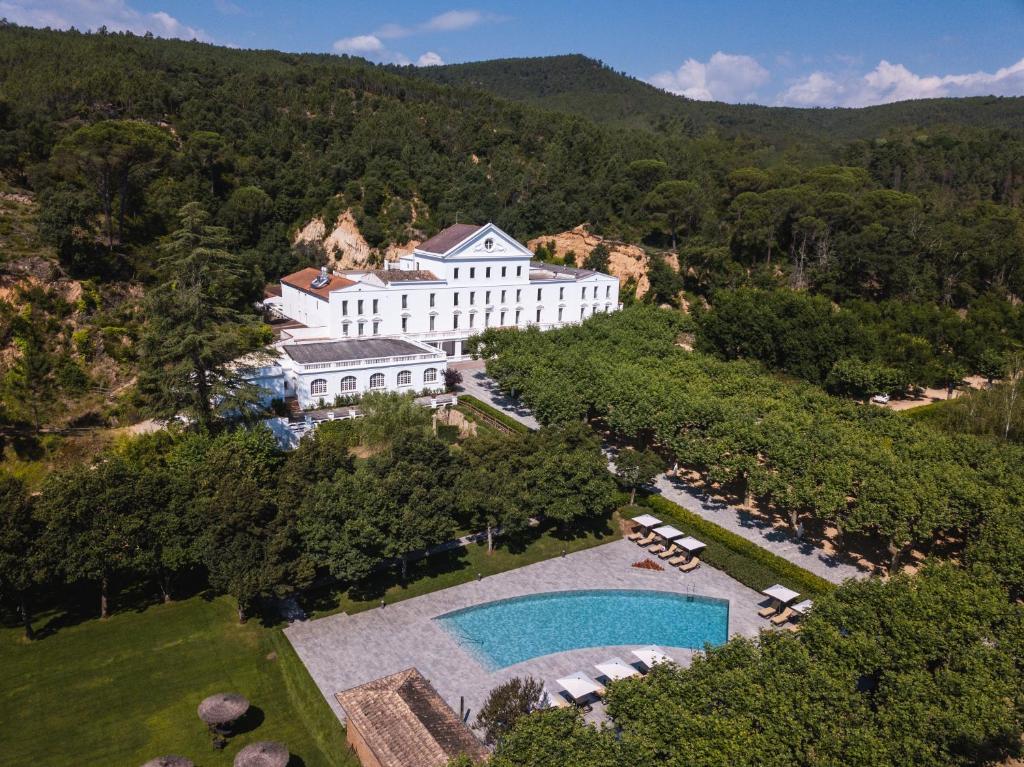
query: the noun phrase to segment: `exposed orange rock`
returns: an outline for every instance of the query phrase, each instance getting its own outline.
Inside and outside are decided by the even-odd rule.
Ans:
[[[359,268],[366,265],[370,260],[371,248],[360,232],[350,209],[341,212],[331,231],[327,231],[325,222],[319,217],[312,219],[295,236],[294,243],[319,243],[323,248],[330,267],[337,270]]]
[[[641,247],[636,245],[604,238],[590,232],[587,224],[581,224],[573,229],[553,235],[545,235],[530,240],[526,245],[533,251],[539,245],[549,246],[554,241],[554,254],[563,259],[571,251],[575,256],[576,266],[582,266],[587,257],[597,245],[603,243],[609,249],[609,272],[614,276],[618,277],[622,285],[633,279],[636,285],[636,295],[639,299],[649,291],[649,282],[647,276],[649,257]],[[675,254],[665,254],[666,261],[678,270],[678,260]]]

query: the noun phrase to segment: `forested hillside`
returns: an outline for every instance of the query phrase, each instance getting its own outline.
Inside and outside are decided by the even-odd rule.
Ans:
[[[499,96],[558,111],[581,115],[600,123],[680,132],[696,135],[712,128],[727,134],[754,135],[787,146],[802,142],[828,144],[837,140],[873,138],[897,129],[928,129],[953,125],[994,128],[1018,128],[1024,115],[1024,98],[927,99],[858,109],[840,108],[799,109],[695,101],[668,93],[624,73],[617,72],[601,62],[580,54],[547,57],[504,59],[429,67],[412,70],[416,75],[440,83],[481,89]]]
[[[494,221],[521,240],[589,223],[595,232],[640,245],[650,254],[651,301],[678,303],[680,288],[713,303],[716,292],[747,286],[815,292],[832,301],[898,302],[970,313],[981,301],[988,310],[985,337],[954,348],[930,337],[923,340],[941,364],[919,366],[930,384],[956,371],[975,372],[1022,339],[1016,299],[1024,293],[1024,130],[1009,127],[1017,100],[943,101],[840,113],[702,104],[668,96],[578,57],[480,66],[514,96],[564,93],[569,83],[592,92],[638,94],[626,112],[644,115],[667,99],[693,113],[690,128],[626,128],[521,104],[473,89],[427,82],[424,71],[380,66],[348,57],[239,50],[125,34],[58,32],[0,26],[0,175],[32,214],[16,226],[33,228],[49,276],[73,281],[56,293],[54,281],[25,284],[25,248],[5,248],[4,344],[10,348],[5,386],[6,421],[47,423],[67,416],[66,400],[90,391],[119,391],[130,382],[153,307],[142,306],[148,288],[168,282],[167,237],[179,229],[186,204],[194,231],[230,254],[238,276],[227,293],[211,289],[210,300],[230,300],[235,313],[250,305],[264,283],[322,256],[313,248],[293,248],[293,234],[314,216],[330,223],[349,211],[372,249],[427,236],[455,220]],[[117,411],[129,419],[153,410],[153,394],[128,385]],[[895,329],[915,344],[921,330],[904,322]],[[779,134],[810,137],[780,147]]]

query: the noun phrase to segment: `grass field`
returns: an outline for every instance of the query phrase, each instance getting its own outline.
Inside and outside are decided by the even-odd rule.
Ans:
[[[0,628],[0,763],[15,765],[136,767],[152,757],[169,753],[186,755],[202,767],[227,767],[240,747],[254,740],[281,740],[293,751],[292,767],[356,767],[344,743],[344,732],[279,628],[267,628],[255,619],[239,626],[231,599],[196,597],[179,602],[117,613],[105,621],[91,620],[62,628],[33,643],[23,640],[20,629]],[[381,573],[360,598],[329,592],[317,596],[313,616],[343,610],[355,612],[376,607],[382,597],[392,603],[474,579],[479,572],[486,576],[613,540],[617,527],[615,518],[578,537],[564,541],[546,533],[516,549],[487,554],[485,544],[417,562],[410,573],[414,580],[402,587],[391,572]],[[258,710],[248,730],[234,737],[225,752],[215,752],[195,710],[201,698],[221,690],[243,693]]]
[[[5,765],[136,767],[152,757],[169,753],[185,755],[204,767],[228,766],[241,746],[254,740],[282,740],[296,756],[290,764],[311,767],[354,767],[358,763],[348,754],[342,729],[279,628],[265,628],[255,620],[239,626],[232,601],[224,597],[207,601],[198,596],[181,602],[116,614],[106,621],[92,620],[62,629],[32,644],[21,639],[21,630],[0,629],[0,751]],[[202,697],[220,691],[243,693],[255,708],[249,731],[237,735],[223,752],[215,751],[195,709]]]

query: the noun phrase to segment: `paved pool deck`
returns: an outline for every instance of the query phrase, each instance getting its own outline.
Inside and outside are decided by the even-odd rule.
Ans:
[[[433,618],[451,611],[499,599],[546,592],[591,589],[636,589],[665,591],[726,599],[730,602],[729,635],[754,636],[769,624],[755,614],[766,598],[706,564],[688,575],[667,566],[660,572],[630,566],[642,558],[665,564],[630,541],[620,538],[614,542],[453,587],[354,615],[340,614],[292,625],[284,631],[333,711],[344,721],[344,713],[334,697],[335,693],[411,667],[417,667],[457,713],[462,699],[471,721],[492,687],[514,676],[531,675],[548,683],[578,670],[596,676],[593,665],[617,654],[630,661],[629,651],[639,645],[588,648],[547,655],[494,671],[487,669]],[[680,665],[688,665],[694,652],[688,648],[664,648]]]

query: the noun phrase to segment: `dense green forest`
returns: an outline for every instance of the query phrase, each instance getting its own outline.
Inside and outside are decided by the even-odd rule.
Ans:
[[[405,583],[410,555],[450,539],[457,530],[503,528],[502,545],[520,544],[553,527],[568,535],[608,517],[618,495],[594,434],[578,426],[499,436],[483,434],[455,447],[432,432],[433,413],[398,395],[375,395],[364,399],[365,418],[326,425],[292,452],[284,454],[267,428],[243,429],[218,433],[165,430],[116,445],[93,462],[51,473],[39,493],[29,494],[21,481],[0,473],[0,597],[18,611],[29,638],[35,606],[61,604],[76,586],[85,586],[100,617],[106,617],[118,592],[158,591],[166,602],[180,592],[208,588],[234,597],[243,622],[260,598],[300,593],[318,578],[330,578],[358,594],[382,568],[397,564],[396,575]],[[367,458],[354,462],[349,450],[358,446]]]
[[[61,420],[62,404],[88,391],[122,390],[135,371],[148,317],[137,291],[163,283],[160,243],[178,228],[185,204],[197,204],[245,276],[230,291],[236,308],[259,296],[260,285],[320,255],[291,247],[294,230],[318,214],[330,221],[349,208],[371,247],[429,235],[455,220],[494,221],[521,239],[589,222],[597,233],[679,253],[680,271],[653,259],[651,298],[675,302],[682,286],[700,296],[744,286],[809,290],[835,301],[894,301],[917,304],[922,316],[937,304],[984,315],[985,338],[960,346],[937,345],[911,383],[932,384],[952,371],[981,372],[982,364],[1020,339],[1019,314],[1005,303],[1024,293],[1024,136],[1015,121],[1017,99],[917,102],[839,114],[833,110],[784,110],[688,102],[629,80],[580,57],[480,65],[490,83],[504,81],[517,95],[555,93],[576,82],[572,101],[601,113],[603,100],[623,91],[644,95],[624,110],[649,115],[669,103],[690,115],[687,130],[634,128],[519,104],[476,89],[428,82],[464,70],[379,67],[356,58],[240,50],[121,34],[46,31],[0,26],[0,174],[8,188],[30,192],[41,252],[54,252],[53,275],[77,278],[81,288],[19,283],[0,307],[0,333],[15,362],[5,379],[6,420],[37,425]],[[128,387],[116,406],[75,414],[75,418],[135,418],[153,410],[152,392]],[[14,276],[26,272],[25,248],[5,248],[6,270]],[[894,328],[916,345],[923,341],[912,323]],[[779,135],[809,137],[782,146]]]
[[[669,312],[638,307],[588,321],[584,326],[545,332],[488,330],[475,338],[475,352],[488,360],[487,370],[505,390],[517,393],[544,424],[573,423],[585,417],[625,442],[658,449],[669,460],[696,472],[706,491],[717,491],[741,503],[754,504],[768,517],[777,516],[793,530],[833,543],[840,552],[855,553],[891,573],[900,569],[913,549],[946,557],[951,553],[995,568],[1012,594],[1024,594],[1019,563],[1024,552],[1024,519],[1020,513],[1024,484],[1019,467],[1024,455],[1018,446],[960,433],[943,433],[898,414],[829,396],[814,386],[781,380],[750,361],[724,362],[674,345],[685,325]]]
[[[600,123],[698,135],[711,128],[726,134],[755,134],[783,146],[804,143],[826,146],[832,142],[875,137],[896,129],[928,129],[948,125],[1000,128],[1018,128],[1024,111],[1024,98],[1003,98],[929,99],[856,109],[842,108],[799,109],[695,101],[668,93],[588,57],[579,54],[530,58],[501,59],[421,68],[403,67],[394,70],[445,84],[480,89],[502,97],[553,110],[581,115]]]

